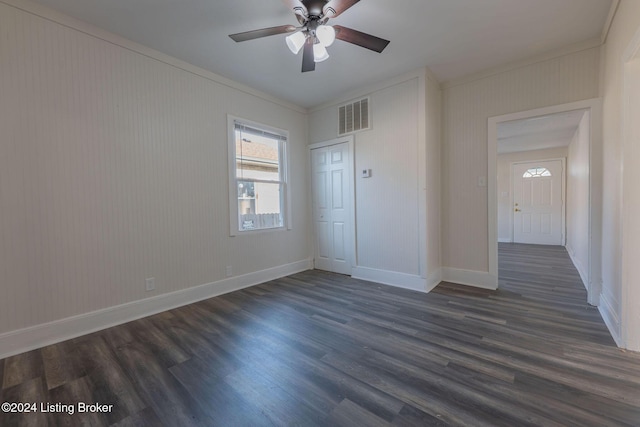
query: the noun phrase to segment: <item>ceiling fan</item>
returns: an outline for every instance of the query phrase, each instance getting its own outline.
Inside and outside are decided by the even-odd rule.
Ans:
[[[332,26],[326,25],[328,20],[338,16],[360,0],[282,0],[293,11],[300,25],[299,27],[288,25],[266,28],[229,35],[234,41],[239,42],[285,33],[293,33],[286,37],[287,45],[294,55],[303,50],[302,72],[314,71],[316,63],[328,59],[329,55],[326,49],[336,39],[344,41],[381,53],[390,42],[381,38],[339,25]]]

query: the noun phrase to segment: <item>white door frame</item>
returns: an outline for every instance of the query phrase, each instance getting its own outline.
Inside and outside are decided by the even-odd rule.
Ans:
[[[515,242],[515,220],[514,216],[515,212],[513,208],[514,204],[514,193],[513,170],[514,166],[518,164],[552,161],[561,161],[562,170],[561,185],[562,208],[561,211],[561,224],[562,234],[561,241],[563,246],[566,245],[566,172],[566,160],[563,156],[559,158],[554,158],[535,160],[527,160],[512,162],[510,166],[510,214],[509,218],[510,238],[511,242]]]
[[[589,304],[598,306],[602,287],[601,263],[602,197],[602,98],[595,98],[586,100],[492,117],[488,118],[488,162],[487,166],[488,176],[488,240],[489,272],[490,276],[495,278],[497,288],[498,282],[498,247],[497,224],[497,128],[499,123],[577,110],[589,110],[590,116],[589,163],[590,172],[589,183],[589,251],[588,280],[587,287]]]
[[[350,204],[350,208],[349,219],[350,223],[348,228],[350,243],[349,247],[351,268],[352,270],[357,266],[356,233],[355,190],[355,166],[354,139],[353,135],[348,135],[343,137],[326,141],[315,143],[308,146],[308,154],[309,174],[312,175],[312,150],[327,147],[344,143],[348,144],[349,159],[348,166],[347,177],[349,184],[349,192],[347,199]],[[316,244],[317,236],[314,224],[313,229],[314,249],[313,258],[315,263],[316,255]],[[309,181],[309,194],[313,193],[313,176]],[[313,213],[313,197],[311,197],[312,211]]]

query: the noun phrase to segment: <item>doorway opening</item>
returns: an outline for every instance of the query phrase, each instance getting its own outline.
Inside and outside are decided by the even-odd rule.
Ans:
[[[488,121],[488,172],[494,179],[488,179],[489,273],[498,279],[498,241],[502,244],[518,242],[541,245],[553,245],[566,247],[587,291],[589,305],[598,305],[601,286],[600,262],[601,185],[601,100],[593,99],[584,101],[493,117]]]

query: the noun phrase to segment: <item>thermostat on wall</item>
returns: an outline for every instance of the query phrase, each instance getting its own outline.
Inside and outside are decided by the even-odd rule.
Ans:
[[[371,169],[363,169],[361,172],[361,177],[363,178],[367,178],[371,177]]]

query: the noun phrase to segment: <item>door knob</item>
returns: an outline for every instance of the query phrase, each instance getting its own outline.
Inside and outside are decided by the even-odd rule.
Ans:
[[[515,208],[515,212],[520,212],[521,210],[517,208]]]

